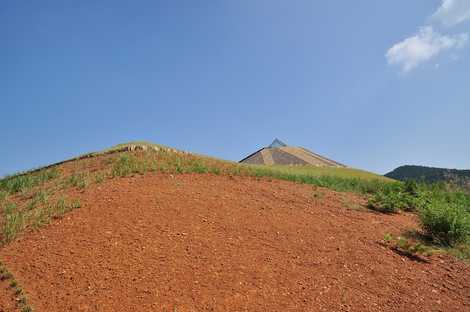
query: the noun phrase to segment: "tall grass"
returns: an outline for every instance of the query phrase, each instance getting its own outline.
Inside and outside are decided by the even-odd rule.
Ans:
[[[79,200],[72,200],[65,197],[60,197],[54,202],[49,202],[46,197],[42,197],[41,195],[37,195],[31,200],[37,203],[34,205],[27,204],[25,209],[11,202],[3,203],[2,208],[2,218],[0,224],[0,243],[3,244],[7,243],[15,239],[17,235],[29,227],[36,228],[49,222],[53,218],[61,216],[74,209],[82,207]]]
[[[23,212],[17,210],[16,204],[12,203],[8,203],[4,205],[4,210],[3,212],[4,218],[1,231],[2,237],[2,242],[8,242],[12,240],[16,237],[17,233],[21,231],[24,227],[25,221],[25,217]]]
[[[321,174],[316,173],[310,169],[306,170],[302,167],[296,168],[295,167],[289,168],[262,166],[250,166],[244,168],[244,174],[260,177],[268,177],[300,183],[324,187],[343,192],[354,192],[364,194],[370,194],[380,190],[390,183],[387,179],[374,178],[364,179],[353,175],[351,176],[334,174],[330,175],[325,174],[328,171],[322,170]]]
[[[0,204],[4,201],[5,201],[8,195],[8,192],[4,191],[5,190],[0,190]]]
[[[269,166],[257,165],[247,165],[251,168],[255,170],[268,170],[273,172],[296,175],[315,177],[325,176],[342,178],[347,179],[352,179],[369,180],[374,182],[378,180],[384,182],[393,182],[395,181],[386,177],[362,170],[352,168],[332,167],[311,166],[311,165],[300,166],[278,165]]]
[[[376,192],[389,184],[392,180],[363,171],[346,168],[325,168],[309,166],[257,166],[236,164],[203,157],[196,157],[192,155],[167,152],[163,150],[156,152],[148,152],[137,155],[129,153],[123,153],[116,158],[112,165],[111,175],[115,177],[120,177],[135,174],[142,174],[149,171],[157,171],[174,174],[189,173],[204,173],[251,176],[258,177],[266,177],[313,185],[330,188],[337,191],[345,191],[369,194]]]
[[[0,180],[0,191],[3,191],[12,194],[20,192],[25,192],[36,186],[40,185],[59,176],[59,171],[55,168],[50,168],[52,169],[42,170],[37,172],[26,174],[22,174],[14,176],[4,178]]]
[[[87,177],[85,173],[73,173],[73,174],[66,178],[65,179],[64,183],[64,187],[77,187],[81,189],[83,189],[87,187],[88,183]]]

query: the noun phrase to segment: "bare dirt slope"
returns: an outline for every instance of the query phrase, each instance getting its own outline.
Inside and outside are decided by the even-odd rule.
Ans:
[[[205,175],[177,175],[150,174],[143,176],[113,179],[91,186],[73,196],[81,198],[82,207],[36,232],[31,232],[0,250],[0,257],[23,287],[36,311],[243,311],[470,311],[470,266],[448,257],[433,256],[428,263],[414,261],[398,254],[380,244],[385,232],[398,233],[417,226],[412,215],[386,215],[352,209],[361,203],[361,198],[283,181],[258,180],[254,178]],[[1,289],[0,310],[9,311],[10,300]]]

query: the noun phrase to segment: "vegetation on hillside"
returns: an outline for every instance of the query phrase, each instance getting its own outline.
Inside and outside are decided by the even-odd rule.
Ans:
[[[463,250],[462,254],[466,256],[470,238],[470,195],[460,192],[451,191],[443,185],[410,182],[402,183],[363,171],[349,168],[331,168],[307,166],[260,166],[244,165],[186,153],[148,143],[144,149],[141,145],[133,145],[130,149],[123,145],[109,149],[105,152],[95,153],[93,157],[80,157],[73,161],[40,170],[5,178],[0,181],[0,240],[4,243],[11,241],[22,231],[35,228],[81,205],[78,198],[68,198],[66,194],[69,189],[82,190],[94,183],[102,183],[107,179],[156,172],[172,174],[191,173],[204,173],[220,175],[238,175],[279,179],[329,188],[338,191],[353,192],[365,194],[370,198],[369,203],[370,208],[384,213],[395,213],[401,211],[415,212],[419,217],[424,235],[435,243]]]
[[[451,191],[445,184],[441,183],[430,184],[421,182],[408,181],[404,183],[399,182],[387,185],[382,189],[371,196],[369,203],[370,208],[379,211],[387,213],[396,213],[402,211],[408,211],[416,213],[420,221],[422,229],[422,235],[429,241],[440,246],[451,247],[461,251],[461,257],[470,258],[470,194],[460,191]]]
[[[204,173],[228,175],[239,175],[280,179],[326,187],[339,191],[344,191],[364,193],[374,193],[392,180],[363,171],[345,168],[297,167],[286,167],[278,166],[272,167],[244,165],[208,157],[194,155],[165,147],[148,143],[132,143],[119,145],[101,152],[88,154],[74,159],[41,169],[12,176],[0,180],[0,240],[4,243],[11,241],[20,233],[27,229],[33,229],[59,216],[72,209],[80,206],[78,199],[66,198],[67,190],[72,189],[82,190],[94,183],[102,183],[107,179],[151,172],[158,172],[171,174],[194,173]]]
[[[429,183],[443,182],[451,185],[470,190],[470,170],[465,170],[451,169],[428,167],[423,166],[405,165],[397,168],[391,172],[384,175],[390,178],[401,181],[411,180]]]

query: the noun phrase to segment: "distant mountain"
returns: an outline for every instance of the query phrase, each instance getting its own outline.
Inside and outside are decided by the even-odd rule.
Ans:
[[[470,190],[470,170],[464,170],[428,167],[412,165],[404,165],[406,166],[401,166],[390,172],[384,175],[387,177],[402,181],[409,180],[416,180],[423,181],[431,183],[436,182],[445,182],[462,187]]]

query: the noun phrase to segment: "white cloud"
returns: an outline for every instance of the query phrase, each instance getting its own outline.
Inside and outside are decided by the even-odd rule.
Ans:
[[[449,27],[454,26],[463,22],[470,20],[470,0],[442,0],[442,4],[432,16],[431,18],[435,20],[439,21],[444,25]]]
[[[407,72],[415,68],[421,64],[430,60],[436,57],[444,51],[462,48],[468,40],[468,34],[462,34],[450,36],[443,35],[435,31],[430,25],[429,26],[421,28],[417,34],[402,41],[396,44],[388,50],[385,56],[389,64],[400,66],[403,72]]]

